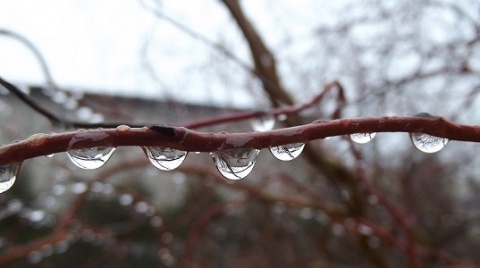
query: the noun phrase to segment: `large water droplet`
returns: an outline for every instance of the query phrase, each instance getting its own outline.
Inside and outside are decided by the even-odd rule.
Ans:
[[[444,148],[444,146],[450,141],[446,138],[438,137],[422,133],[410,133],[410,137],[415,147],[419,150],[426,153],[434,153],[439,151]]]
[[[172,170],[180,166],[187,156],[187,152],[165,147],[146,147],[146,150],[149,161],[156,167],[161,170]]]
[[[273,116],[269,115],[265,115],[258,118],[253,119],[251,122],[252,129],[255,131],[263,132],[264,131],[268,131],[273,129],[275,124],[275,119]]]
[[[67,151],[67,155],[74,164],[83,169],[96,169],[104,165],[108,161],[115,150],[115,148],[111,147],[93,147],[95,148],[90,148],[74,149]]]
[[[350,135],[350,139],[354,142],[360,144],[364,144],[370,142],[376,135],[376,133],[374,132],[372,133],[358,133],[352,134]]]
[[[293,143],[295,144],[279,145],[281,146],[270,147],[269,149],[272,154],[273,155],[278,159],[284,161],[289,161],[294,159],[298,157],[301,153],[302,152],[305,145],[304,143]]]
[[[228,149],[216,152],[211,153],[218,171],[226,178],[232,180],[239,180],[245,178],[252,170],[256,162],[257,157],[260,151],[257,149],[243,148],[237,149]]]
[[[19,165],[17,164],[8,164],[10,165],[6,165],[0,166],[0,193],[2,193],[8,190],[12,187],[15,182],[17,173],[19,169]]]

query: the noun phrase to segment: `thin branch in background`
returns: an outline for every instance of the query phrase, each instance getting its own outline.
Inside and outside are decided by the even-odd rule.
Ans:
[[[369,197],[374,196],[378,201],[390,214],[400,228],[404,230],[404,234],[405,244],[404,253],[408,262],[409,267],[415,268],[419,266],[417,255],[415,251],[415,243],[412,237],[412,224],[411,220],[412,216],[408,214],[399,208],[382,194],[373,187],[365,176],[362,166],[361,162],[363,161],[362,157],[360,153],[356,148],[351,140],[349,140],[350,150],[355,158],[356,164],[356,177],[359,181],[359,186],[361,190],[365,192],[365,196]]]
[[[46,82],[51,86],[55,86],[55,84],[45,59],[44,58],[40,52],[32,42],[31,42],[25,37],[15,32],[4,29],[0,29],[0,35],[4,35],[15,39],[21,42],[22,43],[32,52],[39,63],[42,71],[45,77]]]
[[[0,83],[3,87],[16,96],[35,111],[41,115],[47,118],[53,125],[57,125],[69,128],[113,128],[117,126],[123,123],[113,123],[109,124],[103,123],[87,123],[68,120],[56,115],[45,108],[28,95],[23,92],[19,88],[0,77]],[[138,125],[133,126],[136,127],[143,127]]]
[[[346,103],[342,86],[337,81],[326,84],[321,92],[308,101],[294,106],[287,106],[269,111],[259,111],[243,112],[209,118],[185,124],[182,126],[192,129],[232,122],[236,122],[241,120],[245,120],[262,116],[267,114],[274,116],[282,114],[287,115],[296,114],[311,107],[322,100],[328,91],[337,88],[337,108],[330,118],[335,119],[339,119],[341,111]],[[114,128],[123,124],[132,127],[142,127],[145,125],[131,124],[127,122],[109,123],[90,123],[68,120],[56,115],[41,105],[14,85],[8,82],[0,77],[0,84],[34,110],[48,119],[53,125],[60,125],[69,128],[85,128],[89,129],[96,128]]]
[[[249,200],[245,198],[240,198],[239,200],[235,200],[222,203],[216,203],[211,205],[197,218],[189,229],[186,242],[184,248],[184,255],[180,267],[185,268],[191,267],[194,253],[195,247],[203,231],[213,219],[213,218],[222,214],[227,208],[230,209],[236,206],[242,205],[244,203]]]
[[[74,198],[66,209],[57,217],[56,224],[51,233],[43,237],[33,240],[26,244],[17,246],[12,246],[0,253],[0,266],[8,265],[26,257],[31,253],[40,250],[47,245],[54,245],[67,239],[74,239],[80,236],[83,228],[92,231],[99,228],[92,228],[78,218],[78,214],[85,202],[92,192],[92,186],[96,183],[105,181],[114,177],[114,175],[127,169],[143,168],[150,163],[145,159],[136,159],[121,162],[104,170],[97,176],[86,184],[85,191]],[[161,235],[168,231],[166,225],[161,225],[157,230],[159,237],[159,247],[165,247],[160,239]],[[143,201],[149,203],[142,195],[136,194],[128,190],[128,194],[132,195],[135,202]],[[112,232],[112,234],[120,236],[125,235],[125,232],[131,232],[135,230],[125,230],[122,227],[122,232]],[[75,232],[72,231],[72,224],[76,224]],[[143,226],[145,222],[141,222],[141,226],[137,224],[136,229]],[[124,194],[125,190],[118,193],[117,196]],[[161,216],[157,213],[150,217]],[[100,228],[104,230],[108,230],[108,228]]]
[[[187,35],[201,42],[210,48],[224,55],[227,59],[231,60],[239,66],[245,71],[254,77],[258,78],[261,82],[269,88],[271,88],[278,92],[282,92],[278,87],[278,83],[272,80],[271,77],[264,75],[263,72],[257,70],[257,67],[254,68],[239,58],[237,56],[222,45],[209,39],[198,33],[193,30],[187,26],[178,21],[171,17],[165,14],[158,8],[150,8],[145,5],[143,1],[141,1],[147,9],[152,11],[157,17],[169,23],[176,28]],[[289,105],[293,104],[293,102],[285,102],[285,104]]]

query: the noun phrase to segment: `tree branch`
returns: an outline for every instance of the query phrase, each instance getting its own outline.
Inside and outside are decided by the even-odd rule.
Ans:
[[[286,91],[282,89],[279,77],[278,76],[274,57],[250,22],[244,14],[238,0],[221,0],[228,9],[244,36],[250,49],[255,66],[255,72],[258,73],[258,77],[262,80],[263,87],[275,108],[282,104],[293,105],[294,101]]]
[[[186,151],[210,152],[235,148],[264,148],[286,144],[297,143],[304,143],[312,140],[335,136],[357,133],[386,132],[404,132],[409,133],[418,132],[460,141],[480,142],[480,127],[452,123],[441,117],[434,118],[414,117],[372,117],[370,118],[359,118],[324,121],[293,127],[263,132],[230,133],[223,133],[199,132],[182,127],[160,126],[148,126],[141,128],[132,128],[122,125],[114,129],[82,130],[57,134],[36,134],[24,140],[0,147],[0,165],[18,162],[34,157],[67,151],[73,149],[87,148],[103,146],[113,147],[124,146],[161,146]]]

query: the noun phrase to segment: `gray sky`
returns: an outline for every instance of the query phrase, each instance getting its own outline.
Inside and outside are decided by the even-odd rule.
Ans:
[[[200,102],[207,96],[207,101],[219,103],[231,98],[233,91],[236,96],[233,104],[244,105],[252,101],[248,91],[243,90],[245,75],[226,83],[215,71],[208,72],[202,71],[212,60],[214,52],[180,32],[169,24],[156,18],[151,12],[142,7],[139,0],[104,0],[100,1],[86,0],[45,0],[41,1],[25,0],[16,1],[0,1],[0,28],[17,32],[30,40],[40,50],[47,62],[55,81],[62,86],[84,88],[91,90],[98,89],[111,94],[127,94],[132,93],[149,97],[168,97]],[[225,9],[215,0],[201,1],[162,1],[162,12],[180,21],[211,40],[223,39],[239,57],[249,60],[249,56],[240,36]],[[44,81],[39,65],[28,49],[15,40],[0,36],[0,75],[15,82],[40,83]],[[282,32],[278,30],[278,21],[274,19],[283,15],[270,11],[272,1],[244,1],[248,15],[252,17],[273,46],[281,42]],[[306,27],[300,27],[320,15],[311,8],[313,1],[304,1],[297,12],[289,12],[288,17],[281,22],[284,30],[294,31],[299,35],[305,34]],[[153,68],[161,83],[155,82],[142,65],[141,55],[146,43],[149,43],[147,54]],[[289,1],[274,2],[283,5],[289,10]]]

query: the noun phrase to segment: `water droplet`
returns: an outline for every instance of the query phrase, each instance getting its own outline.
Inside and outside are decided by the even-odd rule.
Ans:
[[[161,226],[163,222],[163,221],[159,216],[155,216],[150,219],[150,225],[155,228],[157,228]]]
[[[149,207],[147,203],[143,201],[139,201],[141,202],[136,203],[134,207],[134,208],[137,213],[141,213],[142,214],[147,212]]]
[[[19,165],[17,164],[8,164],[10,165],[6,165],[0,166],[0,193],[2,193],[8,190],[12,187],[15,182],[17,173],[19,169]]]
[[[42,210],[31,210],[27,215],[28,219],[33,222],[38,222],[42,221],[45,217],[46,216],[46,212]]]
[[[123,206],[128,206],[132,204],[133,202],[133,196],[132,196],[129,194],[123,194],[119,199],[119,203]]]
[[[64,241],[59,241],[55,246],[55,251],[57,254],[61,254],[66,252],[69,246],[68,242]]]
[[[67,154],[70,159],[74,164],[83,169],[95,169],[99,168],[105,164],[109,159],[115,150],[115,148],[111,147],[96,147],[92,148],[73,149],[68,151]]]
[[[20,211],[24,206],[22,202],[16,199],[14,199],[10,201],[7,206],[7,211],[11,213],[16,213]]]
[[[54,252],[54,251],[53,247],[49,244],[45,244],[47,245],[42,246],[41,251],[42,255],[46,257],[47,257],[51,256]]]
[[[251,122],[252,129],[259,132],[268,131],[273,129],[275,124],[275,119],[273,116],[269,115],[265,115],[258,118],[253,119]]]
[[[293,143],[295,144],[279,145],[281,146],[270,147],[269,149],[272,154],[273,155],[278,159],[284,161],[289,161],[294,159],[298,157],[301,153],[302,152],[305,145],[304,143]]]
[[[52,101],[58,104],[62,104],[67,101],[68,97],[66,93],[61,91],[56,91],[51,97]]]
[[[376,133],[374,132],[372,133],[358,133],[352,134],[350,135],[350,139],[354,142],[360,144],[364,144],[370,142],[376,135]]]
[[[65,192],[65,187],[64,185],[56,184],[54,185],[53,185],[51,189],[51,193],[56,196],[59,196],[64,194]]]
[[[131,128],[127,125],[120,125],[116,127],[116,131],[119,132],[128,132]]]
[[[314,214],[312,209],[307,207],[308,208],[305,208],[301,209],[299,213],[299,217],[303,219],[308,220],[313,218]]]
[[[363,224],[361,224],[357,226],[357,231],[361,234],[365,235],[366,236],[371,236],[373,233],[373,229],[370,227]]]
[[[287,115],[285,114],[279,114],[277,117],[278,120],[281,121],[285,121],[287,119]]]
[[[76,114],[79,120],[80,119],[82,121],[87,121],[92,117],[94,113],[92,109],[88,107],[80,107],[76,110]]]
[[[70,191],[75,194],[80,194],[84,193],[87,189],[87,185],[85,183],[81,182],[77,182],[70,185]]]
[[[77,100],[70,98],[66,100],[63,104],[64,108],[71,111],[75,110],[78,106],[78,104]]]
[[[149,161],[156,167],[161,170],[166,170],[164,171],[172,170],[180,166],[187,156],[187,152],[165,147],[146,147],[146,150]]]
[[[260,151],[261,150],[256,149],[244,148],[240,148],[236,149],[228,149],[212,153],[211,154],[214,160],[216,166],[219,172],[226,178],[232,180],[239,180],[245,178],[252,170],[256,162],[257,157]]]
[[[32,264],[36,264],[40,262],[41,261],[43,257],[41,253],[38,251],[32,251],[32,252],[28,254],[27,258],[28,262]]]
[[[446,138],[437,137],[422,133],[410,133],[410,137],[415,147],[419,150],[426,153],[434,153],[439,151],[444,148],[444,146],[450,141]]]

